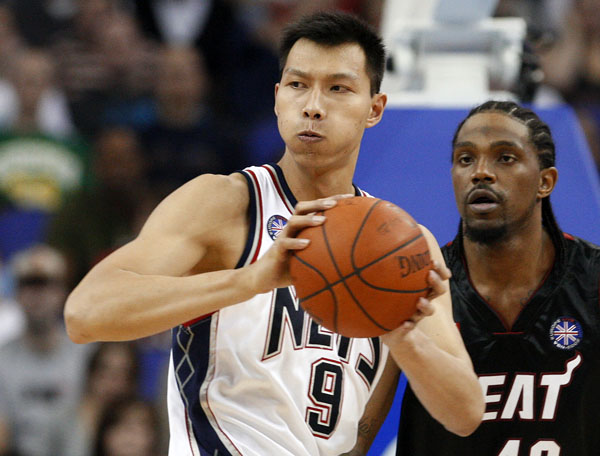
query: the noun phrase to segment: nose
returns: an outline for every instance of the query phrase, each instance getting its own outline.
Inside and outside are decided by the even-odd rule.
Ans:
[[[325,110],[323,104],[323,98],[319,90],[312,90],[308,95],[306,102],[303,109],[303,116],[306,118],[317,120],[323,119],[325,116]]]
[[[496,180],[496,176],[492,168],[487,160],[479,160],[473,170],[471,178],[473,183],[478,183],[482,182],[489,183],[494,183]]]

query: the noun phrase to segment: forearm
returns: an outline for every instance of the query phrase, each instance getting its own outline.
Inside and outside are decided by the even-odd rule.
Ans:
[[[357,433],[357,439],[354,448],[342,456],[362,456],[366,455],[390,409],[394,399],[400,374],[400,372],[394,360],[389,356],[384,371],[374,391],[365,408],[365,410],[358,424]]]
[[[416,396],[431,415],[450,431],[462,436],[468,435],[474,431],[480,423],[484,409],[483,397],[477,377],[473,371],[470,360],[457,357],[441,349],[428,337],[416,327],[411,334],[411,342],[402,345],[391,351],[393,357],[406,376]]]
[[[174,277],[155,275],[144,275],[122,270],[114,271],[103,276],[99,273],[85,278],[69,297],[65,307],[65,321],[69,335],[77,344],[102,340],[109,341],[136,339],[165,331],[197,317],[211,313],[221,308],[247,300],[255,294],[248,285],[243,268],[235,270],[224,270],[183,277]]]

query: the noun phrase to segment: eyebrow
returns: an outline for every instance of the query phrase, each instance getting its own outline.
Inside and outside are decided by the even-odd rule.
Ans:
[[[349,72],[342,72],[338,73],[334,73],[326,76],[327,78],[332,80],[345,79],[357,80],[360,78],[357,74]],[[291,67],[284,71],[284,73],[294,75],[305,78],[309,78],[310,74],[301,70]]]
[[[473,143],[469,141],[460,141],[462,142],[457,142],[454,144],[454,148],[467,147],[473,147],[475,146],[474,143]]]
[[[492,143],[492,147],[504,146],[513,147],[518,147],[516,148],[522,147],[517,143],[512,141],[504,140],[500,140]]]
[[[492,143],[491,145],[493,148],[501,146],[516,147],[521,147],[516,143],[512,141],[504,140],[500,140]],[[455,143],[454,148],[465,147],[475,147],[475,143],[468,141],[463,141]]]

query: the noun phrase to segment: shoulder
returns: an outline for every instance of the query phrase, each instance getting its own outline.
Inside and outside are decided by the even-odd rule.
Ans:
[[[567,241],[571,241],[576,244],[582,246],[582,248],[587,249],[591,251],[600,252],[600,245],[598,245],[592,242],[567,233],[563,233],[564,237]]]
[[[197,201],[202,201],[203,204],[214,205],[218,205],[227,203],[237,206],[242,205],[248,201],[248,187],[245,179],[239,172],[228,175],[208,174],[204,174],[195,178],[184,185],[167,197],[166,201],[177,204],[188,204],[195,205]]]
[[[591,266],[597,265],[596,266],[600,267],[600,246],[597,245],[591,242],[566,233],[564,233],[565,244],[567,252],[567,256],[579,263],[585,263]]]
[[[228,175],[204,174],[188,182],[168,196],[159,204],[148,221],[148,225],[152,226],[154,222],[159,223],[164,227],[171,226],[178,231],[199,232],[198,227],[212,225],[221,222],[245,217],[249,201],[248,187],[245,179],[239,172]]]

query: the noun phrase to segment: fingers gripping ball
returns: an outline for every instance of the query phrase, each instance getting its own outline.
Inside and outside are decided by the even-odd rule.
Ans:
[[[310,239],[310,244],[304,249],[295,252],[290,263],[291,278],[301,305],[317,323],[337,333],[350,337],[374,337],[394,329],[414,314],[418,299],[428,294],[427,273],[432,267],[427,242],[415,220],[405,211],[392,203],[379,199],[364,197],[354,197],[338,201],[337,205],[323,213],[327,218],[323,225],[303,229],[297,237]]]

